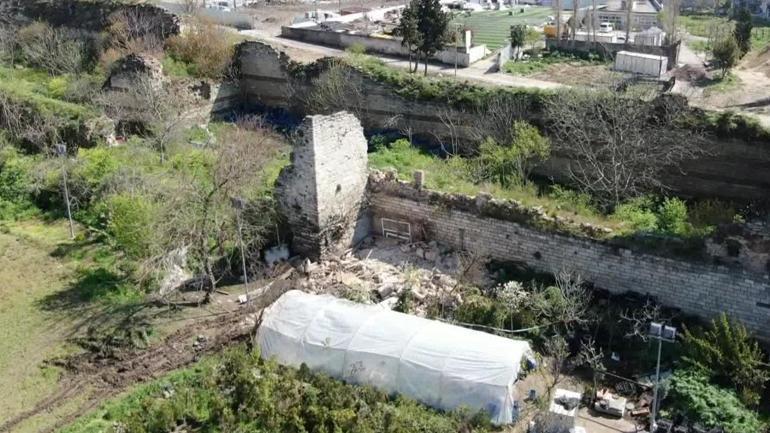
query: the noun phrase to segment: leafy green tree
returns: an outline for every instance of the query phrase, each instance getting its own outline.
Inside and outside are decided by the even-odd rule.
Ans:
[[[524,121],[515,121],[511,128],[513,139],[510,143],[500,144],[489,138],[481,144],[477,160],[480,177],[485,180],[493,180],[504,186],[525,182],[531,170],[533,164],[546,158],[550,153],[550,141],[541,135],[537,128]]]
[[[412,0],[402,12],[401,19],[398,25],[394,31],[396,35],[401,37],[402,41],[401,45],[407,49],[409,53],[409,68],[410,72],[416,72],[418,65],[418,61],[415,62],[413,70],[412,67],[412,58],[420,44],[422,38],[418,26],[418,0]]]
[[[514,62],[518,59],[519,55],[518,54],[521,48],[525,44],[526,36],[526,25],[514,25],[510,27],[510,35],[511,47],[514,52]]]
[[[448,36],[447,31],[450,18],[449,14],[443,11],[439,0],[417,0],[417,27],[421,36],[418,47],[424,62],[424,75],[427,75],[427,65],[429,60],[435,53],[443,48]]]
[[[685,328],[684,338],[685,362],[701,372],[717,383],[728,386],[733,386],[744,403],[750,405],[758,404],[766,383],[770,378],[770,371],[764,362],[765,357],[757,341],[751,338],[745,326],[739,322],[731,320],[724,312],[719,318],[712,320],[711,326],[707,329],[694,332]]]
[[[751,35],[753,27],[751,12],[745,7],[741,7],[735,14],[735,26],[733,34],[739,48],[741,52],[740,57],[748,53],[751,47]]]
[[[736,64],[740,56],[740,49],[735,37],[732,34],[714,42],[712,49],[712,55],[716,63],[722,71],[722,77],[724,78],[729,70]]]

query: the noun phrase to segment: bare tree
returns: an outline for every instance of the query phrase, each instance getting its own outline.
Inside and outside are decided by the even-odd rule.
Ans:
[[[475,111],[475,120],[468,130],[475,141],[480,142],[488,138],[492,139],[498,143],[511,143],[515,138],[512,133],[512,127],[516,121],[525,119],[529,108],[529,103],[523,98],[513,97],[500,93],[489,98],[488,102],[477,107]]]
[[[592,297],[590,290],[584,283],[579,275],[563,269],[555,275],[557,285],[548,287],[536,286],[527,301],[528,308],[534,312],[548,325],[562,324],[565,330],[570,331],[574,326],[583,324],[589,321],[588,313]],[[554,299],[555,295],[559,299]]]
[[[52,27],[45,23],[37,22],[18,30],[16,41],[22,56],[29,64],[44,69],[51,74],[80,73],[84,68],[86,47],[84,35],[76,30],[68,30]]]
[[[328,62],[330,66],[318,76],[311,81],[310,91],[308,94],[304,89],[294,92],[294,96],[301,100],[309,114],[328,114],[340,111],[348,111],[352,113],[359,119],[364,120],[366,108],[365,100],[366,96],[363,87],[363,81],[360,74],[340,60],[333,59]]]
[[[187,115],[187,111],[194,101],[191,94],[184,89],[174,87],[161,81],[157,81],[147,74],[137,73],[128,88],[117,90],[106,90],[98,99],[110,117],[124,123],[132,123],[140,125],[146,132],[151,144],[159,153],[161,162],[165,161],[169,145],[178,138],[184,127],[190,120]]]
[[[109,37],[109,44],[123,54],[136,53],[153,53],[162,52],[166,36],[170,29],[164,29],[163,17],[145,12],[142,8],[131,7],[118,10],[109,17],[109,26],[107,30]]]
[[[593,387],[591,395],[592,395],[592,402],[598,387],[598,380],[601,374],[607,370],[604,364],[604,354],[601,348],[597,346],[595,340],[589,338],[581,341],[581,346],[578,358],[579,363],[588,367],[592,370],[592,375]]]
[[[0,93],[0,130],[6,130],[11,138],[31,147],[37,151],[45,151],[60,140],[60,132],[64,122],[62,118],[46,113],[40,113],[28,107],[24,101],[17,100],[4,94]]]
[[[699,157],[705,153],[703,136],[701,132],[683,124],[689,110],[685,101],[666,95],[649,100],[607,92],[568,91],[547,102],[545,111],[555,150],[569,159],[568,173],[571,179],[581,191],[589,194],[608,208],[618,205],[624,200],[652,190],[667,189],[661,174],[667,169],[678,168],[681,162]]]
[[[205,277],[206,301],[210,297],[226,270],[238,238],[237,211],[232,204],[233,197],[243,198],[247,202],[241,223],[246,247],[253,250],[262,246],[266,235],[275,224],[275,213],[257,197],[265,174],[264,167],[282,150],[282,139],[260,126],[258,118],[250,117],[239,121],[236,127],[229,130],[209,151],[210,161],[193,172],[180,173],[181,178],[177,188],[168,196],[161,231],[163,235],[162,250],[150,263],[158,263],[167,252],[188,248],[198,271]]]
[[[681,6],[681,0],[667,0],[663,13],[663,26],[666,33],[666,41],[670,44],[676,43],[679,39],[678,23]]]
[[[570,355],[567,342],[560,334],[557,333],[547,339],[543,347],[543,354],[545,358],[544,363],[544,372],[548,374],[548,395],[557,386],[561,379],[566,360]]]
[[[648,337],[648,330],[650,322],[668,322],[673,318],[665,315],[664,315],[662,306],[649,298],[642,307],[624,311],[620,313],[621,321],[626,322],[630,329],[625,336],[627,338],[633,338],[637,337],[647,342]]]

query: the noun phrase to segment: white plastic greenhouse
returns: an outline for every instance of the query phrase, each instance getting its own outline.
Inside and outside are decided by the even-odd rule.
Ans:
[[[516,398],[514,384],[517,379],[522,359],[531,355],[531,349],[527,343],[392,311],[376,305],[364,305],[326,295],[313,295],[293,290],[284,294],[265,312],[257,337],[262,356],[266,358],[275,357],[278,362],[296,367],[304,363],[310,368],[350,383],[371,385],[389,393],[400,393],[439,409],[450,410],[461,406],[487,410],[495,424],[511,423],[514,418],[513,402]]]

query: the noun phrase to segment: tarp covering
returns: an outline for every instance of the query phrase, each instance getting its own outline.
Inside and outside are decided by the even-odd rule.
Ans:
[[[513,421],[514,383],[517,379],[522,358],[532,352],[528,343],[391,311],[380,306],[360,304],[326,295],[313,295],[294,290],[286,293],[265,312],[257,337],[262,357],[273,358],[285,365],[298,366],[304,363],[311,369],[351,383],[371,385],[389,393],[399,393],[439,409],[448,410],[463,406],[478,410],[486,409],[494,423],[505,424]]]

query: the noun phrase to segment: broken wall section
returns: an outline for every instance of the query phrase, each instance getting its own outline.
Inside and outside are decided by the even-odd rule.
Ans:
[[[321,115],[307,116],[297,132],[290,165],[282,170],[276,186],[279,207],[289,224],[293,234],[292,248],[294,252],[315,260],[340,253],[368,234],[367,218],[362,218],[368,176],[367,165],[367,143],[361,124],[355,116],[345,111],[327,116]]]
[[[724,312],[741,321],[762,340],[770,342],[770,274],[759,275],[722,265],[714,265],[662,257],[635,251],[595,240],[533,227],[532,223],[543,218],[524,214],[515,203],[504,200],[444,193],[416,188],[391,176],[373,174],[370,180],[370,211],[373,217],[373,233],[382,234],[382,220],[408,223],[414,236],[434,240],[457,249],[475,251],[496,259],[521,262],[538,271],[552,273],[564,270],[577,272],[586,280],[614,294],[629,292],[651,295],[663,304],[709,320]]]

